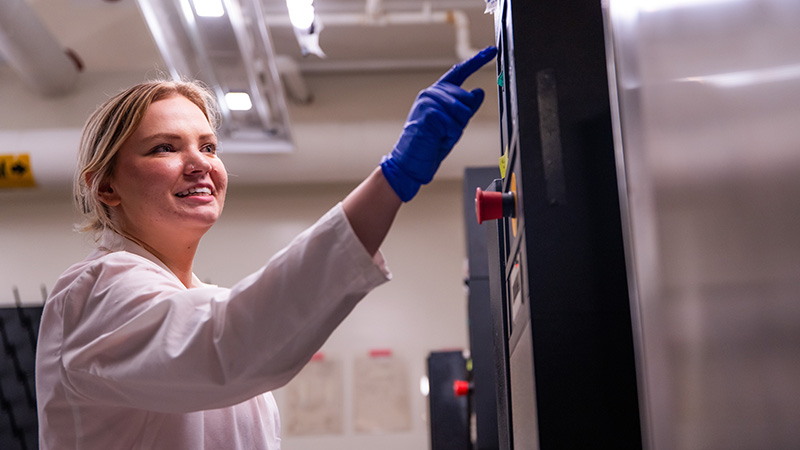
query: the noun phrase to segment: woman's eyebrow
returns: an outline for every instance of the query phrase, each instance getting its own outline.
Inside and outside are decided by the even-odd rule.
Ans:
[[[142,142],[160,141],[164,140],[173,141],[182,140],[183,136],[179,134],[175,133],[161,132],[146,136],[142,138]],[[208,133],[199,135],[199,139],[204,141],[209,140],[216,140],[217,136],[213,133]]]
[[[150,135],[146,136],[141,140],[144,142],[156,141],[165,140],[180,140],[181,136],[177,134],[173,133],[165,133],[157,133]]]

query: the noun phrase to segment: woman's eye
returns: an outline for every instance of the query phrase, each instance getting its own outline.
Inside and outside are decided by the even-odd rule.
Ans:
[[[160,145],[153,148],[152,153],[160,153],[171,152],[172,148],[168,145]]]
[[[204,146],[202,150],[205,152],[213,154],[216,154],[217,151],[216,146],[215,144],[206,144],[208,145]]]

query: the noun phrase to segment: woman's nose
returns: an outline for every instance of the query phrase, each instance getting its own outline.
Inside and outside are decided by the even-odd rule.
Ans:
[[[211,164],[203,154],[198,150],[196,151],[191,151],[185,160],[185,167],[185,174],[206,173],[211,170]]]

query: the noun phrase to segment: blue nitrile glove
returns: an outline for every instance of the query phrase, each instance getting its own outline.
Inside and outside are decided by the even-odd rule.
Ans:
[[[380,165],[384,176],[402,201],[406,202],[412,199],[422,185],[430,182],[442,161],[448,154],[460,137],[469,120],[478,109],[485,97],[482,89],[467,91],[459,87],[469,76],[495,57],[498,50],[494,47],[488,47],[469,59],[455,65],[431,86],[419,93],[411,109],[403,130],[392,152],[388,155],[384,156]]]

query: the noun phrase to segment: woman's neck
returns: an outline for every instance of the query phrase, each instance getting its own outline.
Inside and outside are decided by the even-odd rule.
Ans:
[[[199,239],[192,238],[185,235],[177,239],[173,236],[167,237],[154,236],[122,230],[122,235],[127,238],[136,243],[159,259],[174,275],[176,275],[183,285],[188,288],[192,288],[193,274],[192,269],[194,257],[199,243]]]

